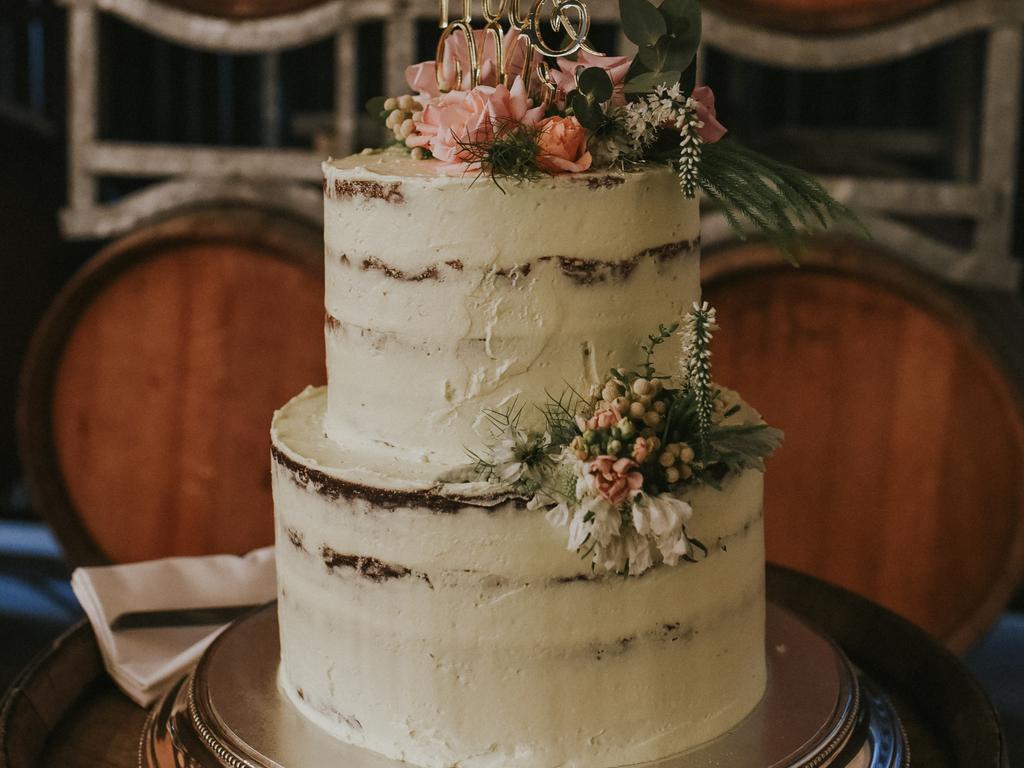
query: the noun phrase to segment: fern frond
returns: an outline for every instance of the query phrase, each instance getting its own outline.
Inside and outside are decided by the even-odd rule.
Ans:
[[[833,198],[813,176],[794,167],[765,156],[730,139],[703,146],[700,184],[705,194],[721,208],[730,227],[743,239],[748,235],[744,222],[774,242],[788,258],[795,261],[802,235],[827,229],[838,221],[850,222],[868,237],[868,231],[851,209]]]

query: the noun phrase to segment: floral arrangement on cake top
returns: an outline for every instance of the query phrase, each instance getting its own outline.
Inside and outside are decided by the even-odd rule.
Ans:
[[[411,94],[372,100],[368,109],[391,130],[394,144],[406,148],[415,159],[435,159],[438,173],[487,175],[496,182],[534,180],[550,174],[571,174],[600,169],[628,169],[654,163],[675,166],[683,195],[693,199],[699,190],[718,205],[741,238],[750,227],[778,241],[787,255],[793,256],[800,234],[845,219],[858,224],[853,212],[837,201],[809,174],[755,152],[726,137],[727,131],[719,120],[711,87],[696,84],[696,55],[702,32],[699,0],[662,0],[658,7],[645,0],[619,0],[622,31],[639,49],[635,57],[603,56],[588,45],[589,16],[583,0],[549,0],[531,0],[529,12],[520,13],[520,0],[489,0],[482,3],[483,28],[473,28],[472,0],[462,0],[462,14],[451,20],[447,0],[440,0],[440,39],[435,60],[410,66],[406,74]],[[547,40],[553,33],[562,36],[556,45]]]
[[[682,324],[663,325],[641,348],[645,358],[637,367],[613,369],[604,384],[586,395],[573,390],[538,407],[544,415],[544,431],[522,427],[523,404],[515,402],[503,409],[484,413],[493,428],[493,441],[478,453],[470,451],[471,465],[444,479],[451,481],[485,480],[528,500],[528,509],[544,509],[551,524],[568,530],[568,547],[590,561],[595,573],[642,574],[658,563],[695,562],[708,548],[687,534],[686,524],[694,510],[680,495],[701,485],[718,488],[726,478],[747,469],[764,469],[764,461],[782,442],[782,432],[741,413],[743,407],[735,394],[714,385],[711,374],[711,338],[717,328],[715,310],[705,303],[693,307]],[[675,377],[656,372],[652,361],[656,347],[681,334],[683,354]]]

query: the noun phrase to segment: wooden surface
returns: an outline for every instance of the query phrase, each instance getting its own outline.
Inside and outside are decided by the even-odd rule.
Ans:
[[[85,266],[56,300],[34,338],[23,376],[18,416],[21,451],[33,503],[53,527],[73,563],[143,560],[176,554],[241,553],[273,541],[268,427],[273,411],[309,383],[324,382],[322,244],[318,231],[282,218],[244,210],[189,214],[143,230],[112,244]]]
[[[800,614],[837,639],[854,661],[885,689],[896,705],[908,733],[914,765],[930,768],[1005,768],[1005,747],[991,703],[959,661],[919,630],[893,614],[853,594],[786,569],[769,566],[768,591],[770,598]],[[118,692],[102,671],[90,627],[82,624],[56,644],[53,650],[25,672],[0,707],[0,768],[60,767],[65,768],[135,768],[137,740],[146,714]]]
[[[705,296],[717,306],[721,328],[715,339],[716,379],[740,391],[773,424],[786,430],[786,444],[770,461],[766,481],[766,533],[769,559],[844,585],[899,612],[961,651],[981,636],[1003,608],[1020,581],[1024,562],[1024,402],[1018,385],[1024,381],[1020,344],[1024,314],[1012,303],[989,323],[963,299],[891,258],[880,257],[863,247],[832,241],[806,254],[802,269],[790,269],[769,249],[755,244],[709,255],[704,264]],[[1005,354],[1017,349],[1013,360],[996,353],[997,344]]]
[[[901,19],[913,14],[952,0],[710,0],[704,0],[708,5],[738,18],[746,20],[755,25],[811,33],[845,32],[872,28]]]
[[[323,3],[325,0],[162,0],[165,4],[207,16],[231,19],[265,18],[299,11]]]

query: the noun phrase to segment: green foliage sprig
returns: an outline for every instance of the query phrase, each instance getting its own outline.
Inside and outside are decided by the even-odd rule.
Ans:
[[[546,175],[538,163],[541,152],[538,143],[540,131],[537,127],[516,123],[500,122],[494,126],[494,136],[488,140],[468,141],[456,137],[460,159],[471,164],[479,164],[481,175],[487,175],[503,193],[501,180],[510,180],[518,182],[533,181]]]
[[[605,128],[609,120],[604,106],[613,96],[613,84],[607,72],[599,67],[591,67],[581,71],[577,76],[577,88],[567,96],[567,106],[583,127],[592,133],[597,134]]]
[[[543,416],[547,432],[550,436],[552,444],[560,446],[568,445],[573,439],[581,433],[577,423],[577,416],[589,416],[594,408],[591,400],[580,393],[574,387],[568,386],[566,390],[558,395],[546,391],[547,400],[544,404],[538,406]]]
[[[638,52],[627,76],[624,91],[628,94],[648,93],[659,85],[671,86],[681,82],[691,88],[695,77],[694,61],[701,37],[701,14],[698,0],[665,0],[657,7],[646,0],[620,0],[619,5],[623,31],[627,38],[638,46]]]
[[[686,387],[693,397],[697,431],[697,441],[702,456],[707,452],[712,424],[715,394],[712,385],[711,362],[711,344],[713,331],[717,329],[715,310],[706,302],[700,305],[695,303],[686,320],[684,334],[683,373]]]
[[[744,240],[751,226],[771,239],[791,262],[796,263],[801,238],[808,232],[827,229],[836,221],[850,222],[868,236],[868,232],[852,210],[832,197],[811,174],[758,153],[728,138],[716,143],[703,145],[700,167],[700,185],[705,194],[719,205],[733,230]]]
[[[681,325],[677,322],[670,325],[661,324],[657,334],[648,336],[648,343],[640,346],[641,351],[645,353],[645,359],[641,366],[644,377],[651,378],[656,376],[655,367],[653,363],[653,356],[657,347],[662,344],[675,335]],[[612,370],[612,375],[623,380],[623,374],[616,370]]]
[[[698,131],[700,122],[691,98],[683,108],[680,120],[681,142],[678,163],[678,171],[681,189],[685,199],[692,199],[696,197],[700,184],[700,171],[703,154],[704,142]]]

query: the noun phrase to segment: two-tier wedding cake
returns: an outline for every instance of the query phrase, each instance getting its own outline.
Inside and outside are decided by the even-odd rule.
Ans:
[[[638,579],[594,573],[590,563],[566,547],[566,534],[503,487],[487,482],[437,482],[466,460],[466,448],[481,443],[485,409],[513,401],[544,402],[546,390],[599,383],[610,368],[637,357],[639,342],[665,318],[681,317],[698,298],[698,203],[682,199],[672,170],[655,168],[630,173],[559,176],[502,192],[493,185],[446,177],[390,153],[325,163],[327,388],[306,390],[276,414],[273,430],[283,686],[303,711],[340,738],[419,765],[621,766],[679,752],[723,732],[749,713],[764,691],[762,475],[754,469],[727,479],[720,489],[695,487],[682,494],[696,510],[689,532],[710,549],[700,564],[653,568]]]
[[[596,55],[586,44],[585,6],[555,2],[553,17],[568,43],[559,49],[544,41],[539,14],[508,13],[506,33],[486,3],[487,32],[473,31],[470,11],[452,21],[442,1],[444,31],[437,61],[409,68],[410,94],[376,105],[397,146],[324,163],[327,388],[308,388],[275,414],[272,430],[281,646],[280,685],[299,710],[336,738],[415,765],[438,767],[604,768],[648,762],[685,751],[729,731],[756,707],[766,687],[762,463],[782,438],[734,394],[711,380],[709,347],[717,318],[699,295],[699,190],[726,207],[731,222],[779,223],[780,210],[795,206],[794,222],[843,213],[810,178],[724,140],[709,88],[684,88],[700,26],[695,3],[667,0],[658,9],[639,0],[623,4],[625,30],[641,48],[637,60]]]

